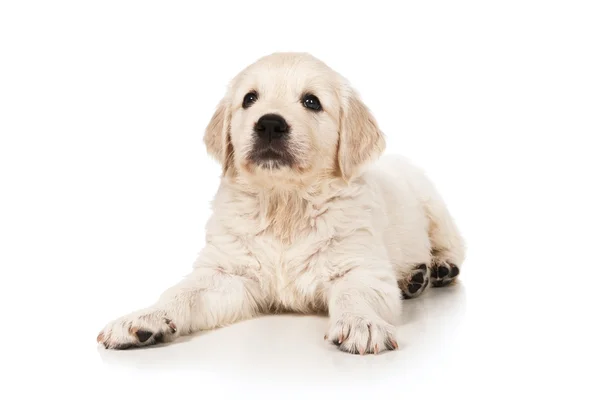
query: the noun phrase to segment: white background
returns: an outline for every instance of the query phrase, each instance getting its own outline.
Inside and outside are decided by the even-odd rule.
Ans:
[[[597,399],[599,260],[600,13],[597,1],[555,1],[283,2],[253,2],[5,1],[0,4],[0,288],[2,319],[2,391],[7,398],[54,396],[84,398],[436,398],[546,398],[550,395]],[[261,55],[286,50],[311,52],[347,77],[360,92],[387,136],[389,153],[402,153],[427,170],[444,196],[470,246],[459,286],[430,291],[426,296],[406,303],[403,323],[398,328],[400,351],[362,358],[341,353],[323,341],[325,318],[288,315],[262,318],[188,338],[170,346],[123,352],[101,350],[94,342],[98,331],[111,319],[152,303],[161,291],[186,274],[203,243],[209,203],[218,183],[219,166],[205,155],[202,133],[230,78]]]

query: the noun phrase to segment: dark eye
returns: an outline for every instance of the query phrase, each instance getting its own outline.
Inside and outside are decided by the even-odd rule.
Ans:
[[[245,95],[243,100],[242,107],[245,109],[249,107],[258,100],[258,96],[256,92],[250,92]]]
[[[322,109],[321,103],[317,97],[311,94],[307,94],[303,96],[302,101],[303,106],[314,111],[321,111]]]

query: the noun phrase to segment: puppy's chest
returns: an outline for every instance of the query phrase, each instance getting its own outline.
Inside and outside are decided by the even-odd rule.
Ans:
[[[277,230],[265,229],[259,230],[254,234],[246,234],[243,241],[245,245],[244,253],[249,257],[261,285],[270,298],[276,308],[305,312],[321,310],[324,306],[322,293],[324,287],[336,273],[332,255],[338,245],[340,237],[337,233],[337,226],[329,220],[315,218],[289,237],[282,237]]]
[[[286,243],[271,235],[266,234],[255,238],[254,255],[261,269],[260,274],[266,287],[271,294],[274,301],[283,308],[298,310],[311,310],[318,307],[320,290],[328,280],[331,273],[331,261],[328,254],[334,246],[328,238],[321,238],[311,235],[297,237],[290,243]]]
[[[343,202],[344,195],[337,199],[317,203],[308,203],[297,201],[289,201],[284,205],[271,208],[265,207],[251,199],[235,208],[230,208],[219,220],[223,223],[224,230],[230,238],[222,242],[235,243],[234,254],[228,256],[236,258],[236,263],[256,277],[265,293],[277,308],[307,311],[323,308],[323,293],[328,284],[342,273],[339,269],[344,267],[342,260],[353,249],[352,238],[355,231],[367,225],[370,212],[355,201]],[[240,212],[239,210],[252,210],[252,212]]]

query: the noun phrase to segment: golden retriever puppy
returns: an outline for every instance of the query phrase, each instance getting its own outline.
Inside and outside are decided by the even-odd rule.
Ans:
[[[373,116],[345,79],[322,62],[307,54],[277,53],[262,58],[245,69],[234,78],[207,127],[204,140],[209,153],[222,164],[222,180],[213,204],[213,213],[207,225],[206,243],[188,277],[163,293],[154,305],[110,322],[97,337],[106,348],[119,349],[150,345],[201,330],[212,329],[269,312],[290,311],[302,313],[325,312],[329,314],[329,327],[324,337],[344,351],[359,354],[376,353],[397,348],[394,325],[401,313],[401,300],[420,295],[427,286],[446,286],[455,280],[464,257],[463,241],[442,200],[424,174],[401,158],[384,158],[374,162],[384,150],[385,140]]]

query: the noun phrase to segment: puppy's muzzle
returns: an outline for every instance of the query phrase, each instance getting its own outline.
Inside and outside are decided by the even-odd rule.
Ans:
[[[267,165],[272,168],[280,167],[285,165],[290,166],[294,163],[294,158],[288,147],[288,140],[290,133],[290,127],[286,121],[282,116],[275,114],[264,114],[256,123],[254,127],[254,132],[255,136],[254,143],[250,158],[253,162],[259,165]]]

